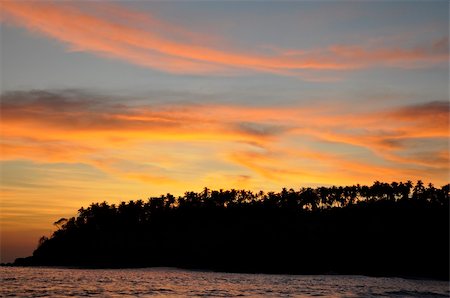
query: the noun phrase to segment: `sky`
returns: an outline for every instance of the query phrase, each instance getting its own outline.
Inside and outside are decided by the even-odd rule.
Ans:
[[[283,187],[298,189],[303,186],[370,184],[377,180],[385,182],[419,180],[439,186],[449,183],[449,1],[105,1],[22,1],[0,0],[0,101],[1,263],[32,254],[41,235],[49,236],[55,228],[52,223],[63,217],[75,216],[78,209],[94,202],[116,203],[170,193],[177,195],[205,188],[278,191]]]

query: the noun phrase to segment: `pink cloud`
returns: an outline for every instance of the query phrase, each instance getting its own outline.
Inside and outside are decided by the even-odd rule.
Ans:
[[[42,34],[68,44],[71,50],[90,52],[102,56],[126,61],[133,64],[169,72],[208,74],[230,74],[239,71],[249,71],[266,72],[284,75],[305,76],[304,79],[320,80],[320,77],[308,75],[301,71],[348,70],[378,66],[405,67],[426,67],[448,61],[448,52],[444,49],[449,46],[440,40],[431,45],[413,48],[383,48],[369,49],[356,45],[331,45],[323,49],[303,49],[287,50],[280,54],[264,55],[253,52],[234,49],[220,49],[207,42],[214,38],[192,32],[149,15],[110,3],[77,5],[66,2],[45,2],[29,1],[25,2],[5,1],[2,4],[2,20],[26,28],[31,31]]]

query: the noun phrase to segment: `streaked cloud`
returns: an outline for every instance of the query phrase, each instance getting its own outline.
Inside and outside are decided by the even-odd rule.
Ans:
[[[300,77],[306,80],[323,81],[337,80],[338,76],[322,76],[307,71],[339,71],[381,66],[406,68],[417,67],[428,67],[438,65],[446,66],[448,59],[448,43],[445,38],[414,47],[397,47],[353,45],[330,45],[324,48],[287,49],[269,54],[264,54],[253,51],[238,49],[229,45],[225,47],[219,47],[213,42],[207,42],[212,38],[169,23],[150,15],[111,3],[77,5],[73,2],[53,2],[31,1],[24,2],[4,1],[2,5],[2,21],[23,27],[30,31],[50,37],[69,45],[69,50],[92,53],[105,57],[122,60],[137,65],[174,73],[205,74],[235,74],[244,71],[261,72]]]
[[[293,181],[309,176],[310,180],[332,181],[336,172],[346,171],[348,175],[342,183],[349,183],[356,178],[368,181],[385,177],[419,177],[426,169],[437,172],[429,178],[443,182],[442,172],[448,170],[447,141],[449,137],[449,103],[445,101],[406,106],[393,109],[354,113],[346,107],[305,106],[269,107],[208,104],[149,105],[129,106],[117,99],[73,91],[44,91],[15,92],[3,94],[1,107],[3,126],[8,128],[2,130],[2,160],[27,159],[40,162],[82,162],[119,177],[157,183],[177,183],[183,179],[183,175],[174,174],[174,166],[164,167],[175,147],[160,165],[158,149],[147,158],[141,152],[149,149],[145,145],[169,142],[183,146],[188,143],[209,144],[210,154],[217,156],[225,163],[242,166],[254,174],[273,181],[287,181],[283,177],[288,176]],[[365,158],[353,158],[335,146],[346,146],[347,150],[365,150]],[[179,151],[178,162],[189,159],[189,155],[203,155],[202,151],[186,153]],[[98,106],[98,98],[104,98],[102,105]],[[144,165],[144,161],[152,162],[152,166]],[[325,148],[317,148],[321,144],[327,144]],[[322,163],[324,168],[316,166]]]

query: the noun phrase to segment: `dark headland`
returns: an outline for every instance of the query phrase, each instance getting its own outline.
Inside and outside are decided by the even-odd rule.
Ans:
[[[232,190],[212,191],[206,188],[200,193],[186,192],[184,196],[176,197],[169,194],[159,197],[150,198],[147,202],[139,200],[112,206],[105,202],[92,204],[87,208],[81,208],[76,216],[68,219],[63,218],[54,223],[57,229],[50,238],[42,237],[32,256],[16,259],[12,266],[70,266],[94,268],[114,268],[164,266],[220,271],[297,274],[357,274],[377,276],[395,276],[449,280],[449,184],[439,188],[418,182],[414,185],[409,181],[405,183],[386,183],[376,182],[371,186],[362,186],[303,188],[299,190],[285,189],[278,193],[270,193]]]

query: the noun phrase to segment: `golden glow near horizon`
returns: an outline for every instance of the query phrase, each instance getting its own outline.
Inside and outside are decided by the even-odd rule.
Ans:
[[[279,190],[283,187],[296,188],[303,186],[370,184],[376,180],[388,182],[421,179],[439,186],[449,183],[449,113],[448,90],[442,90],[448,75],[448,28],[434,20],[433,11],[423,18],[426,25],[417,33],[405,32],[391,20],[390,27],[346,34],[346,27],[315,35],[314,30],[323,30],[322,26],[306,16],[286,18],[287,37],[309,21],[316,26],[304,35],[308,42],[296,36],[287,41],[276,34],[263,43],[258,39],[262,31],[248,32],[233,31],[233,25],[226,22],[226,12],[238,9],[228,5],[224,12],[217,12],[213,3],[204,4],[205,13],[218,14],[216,24],[206,17],[204,21],[216,25],[207,30],[192,20],[183,25],[174,23],[172,13],[195,3],[91,3],[26,1],[1,1],[2,35],[3,42],[2,68],[10,70],[2,73],[6,88],[2,90],[1,115],[1,229],[2,261],[29,254],[42,234],[51,234],[52,223],[61,217],[73,216],[80,207],[99,201],[117,202],[156,196],[169,192],[176,195],[206,187],[217,189]],[[60,57],[49,57],[45,68],[32,68],[25,63],[7,64],[33,51],[34,47],[23,47],[28,43],[42,50],[55,51]],[[98,70],[88,65],[98,59],[110,90],[85,85],[83,75],[102,85],[101,79],[89,73]],[[294,6],[303,5],[312,13],[334,16],[325,4],[285,3]],[[121,73],[138,72],[139,84],[130,80],[118,95],[114,85],[127,80]],[[244,24],[265,23],[244,9],[241,17]],[[344,13],[355,17],[360,12],[349,9],[336,10],[336,20]],[[81,76],[75,62],[67,62],[75,56],[86,64]],[[268,22],[281,16],[267,8]],[[252,4],[263,12],[270,2]],[[339,35],[343,42],[332,41],[333,35]],[[41,41],[58,43],[56,49]],[[391,9],[388,2],[376,9]],[[394,32],[387,37],[379,35],[390,30]],[[150,86],[166,86],[163,91]],[[193,91],[188,86],[202,86]]]

